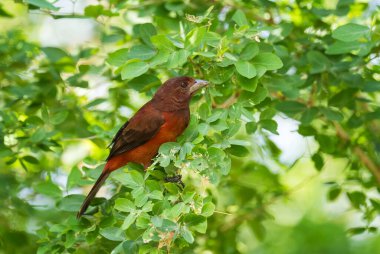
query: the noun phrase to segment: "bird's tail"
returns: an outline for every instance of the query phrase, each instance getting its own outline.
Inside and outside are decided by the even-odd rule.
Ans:
[[[92,200],[95,196],[99,190],[102,185],[108,177],[110,173],[108,170],[103,170],[103,171],[99,177],[89,193],[85,199],[77,215],[78,220],[85,212],[90,204]]]

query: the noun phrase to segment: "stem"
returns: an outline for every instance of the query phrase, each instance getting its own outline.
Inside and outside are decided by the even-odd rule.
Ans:
[[[94,135],[94,136],[85,137],[81,138],[63,138],[59,141],[79,141],[93,139],[97,138],[99,136]]]
[[[234,104],[237,100],[240,95],[240,94],[241,93],[237,92],[234,94],[221,104],[219,104],[213,103],[212,107],[215,108],[227,108]]]

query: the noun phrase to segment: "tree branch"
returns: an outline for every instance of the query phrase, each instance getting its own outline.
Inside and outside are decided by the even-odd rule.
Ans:
[[[379,186],[380,184],[380,166],[375,164],[371,158],[366,154],[360,146],[356,145],[352,147],[353,153],[357,155],[359,159],[362,163],[372,174],[376,179]],[[334,123],[337,134],[337,136],[343,140],[343,141],[348,142],[350,139],[348,134],[342,127],[342,126],[335,122]]]
[[[376,179],[378,183],[379,186],[380,184],[380,166],[376,165],[371,158],[358,146],[356,146],[352,149],[354,149],[354,153],[358,156],[361,161],[371,172]]]

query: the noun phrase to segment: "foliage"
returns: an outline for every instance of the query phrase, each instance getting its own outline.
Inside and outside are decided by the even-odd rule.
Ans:
[[[334,4],[330,1],[207,1],[129,1],[109,0],[86,6],[83,13],[62,14],[55,3],[45,0],[27,0],[22,10],[31,13],[43,13],[56,19],[82,18],[96,21],[97,38],[90,44],[75,48],[41,46],[29,38],[17,27],[8,28],[0,34],[0,104],[3,109],[0,113],[0,193],[2,200],[0,207],[0,248],[6,253],[24,252],[51,253],[190,253],[211,250],[216,253],[257,252],[283,253],[360,252],[376,253],[380,246],[370,239],[364,244],[348,246],[350,239],[340,224],[329,221],[319,224],[309,218],[304,218],[292,229],[282,226],[273,227],[273,219],[281,215],[270,205],[289,198],[293,191],[281,178],[299,164],[315,170],[319,176],[336,169],[324,167],[327,160],[342,159],[345,171],[325,181],[327,199],[332,202],[346,196],[350,208],[360,213],[361,226],[348,228],[350,234],[376,234],[377,228],[375,221],[380,212],[379,184],[380,180],[379,92],[380,88],[380,16],[378,10],[368,3],[340,0]],[[175,142],[162,145],[154,163],[145,173],[139,165],[130,165],[113,173],[110,182],[112,197],[95,199],[87,214],[79,221],[75,217],[86,192],[80,190],[94,183],[104,164],[97,164],[105,158],[107,145],[116,131],[128,119],[119,108],[138,109],[168,77],[187,75],[210,81],[213,85],[193,99],[191,123],[185,133]],[[315,139],[318,148],[309,156],[313,164],[303,164],[301,160],[289,165],[280,160],[281,152],[270,137],[278,133],[278,116],[298,120],[298,134]],[[107,93],[89,97],[96,80],[106,80],[111,83]],[[91,149],[82,163],[70,162],[67,153],[78,153],[87,147]],[[0,22],[18,17],[5,5],[0,5]],[[163,181],[165,177],[182,174],[186,187]],[[249,239],[260,240],[262,244],[252,245]]]

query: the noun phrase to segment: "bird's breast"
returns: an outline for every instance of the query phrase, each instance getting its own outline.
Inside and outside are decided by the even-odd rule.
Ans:
[[[188,125],[190,116],[189,115],[189,111],[188,111],[182,110],[184,111],[176,112],[164,112],[163,114],[165,121],[163,125],[160,129],[159,134],[162,130],[162,136],[165,137],[170,137],[175,139],[180,135],[181,135]]]
[[[160,128],[157,134],[151,139],[145,143],[129,151],[116,156],[109,161],[109,167],[111,171],[125,165],[129,162],[133,162],[143,164],[145,168],[150,165],[152,160],[156,155],[160,147],[163,143],[176,141],[177,137],[181,135],[188,125],[190,116],[189,114],[189,110],[184,110],[177,112],[164,112],[162,113],[165,120],[164,124]]]

